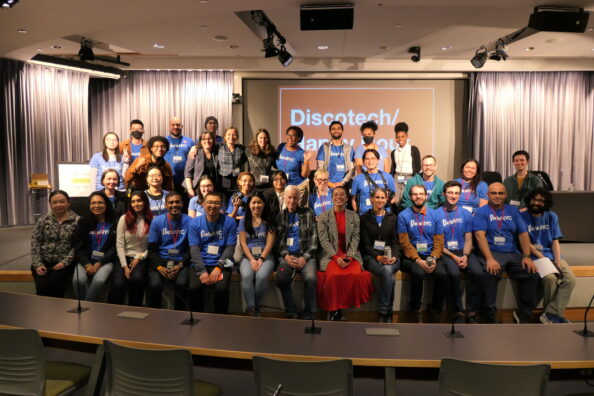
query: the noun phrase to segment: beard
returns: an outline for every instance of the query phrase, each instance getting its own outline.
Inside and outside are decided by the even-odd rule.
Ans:
[[[545,211],[544,208],[545,207],[534,205],[530,205],[529,208],[530,213],[535,214],[541,214]]]
[[[425,202],[424,202],[421,204],[420,205],[415,202],[413,202],[413,206],[418,209],[422,209],[425,205]]]

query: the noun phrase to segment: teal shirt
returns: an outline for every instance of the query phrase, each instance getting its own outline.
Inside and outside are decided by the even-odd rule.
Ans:
[[[443,191],[444,182],[436,176],[434,178],[434,185],[432,193],[427,199],[427,203],[426,204],[429,208],[434,209],[440,206],[444,202]],[[412,202],[410,198],[409,192],[412,187],[416,185],[423,185],[423,180],[422,173],[418,173],[407,181],[401,200],[401,205],[404,209],[412,206]]]

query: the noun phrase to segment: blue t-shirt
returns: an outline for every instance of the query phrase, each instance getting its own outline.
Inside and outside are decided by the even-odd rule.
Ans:
[[[319,216],[324,212],[332,208],[333,208],[333,204],[332,199],[333,190],[329,188],[327,194],[324,196],[320,196],[316,193],[310,194],[309,199],[309,207],[314,210],[315,216]]]
[[[440,213],[442,226],[444,234],[444,240],[445,246],[449,251],[463,250],[465,242],[465,234],[472,232],[472,225],[473,217],[468,211],[463,209],[459,206],[454,211],[446,211],[445,207],[442,207],[436,210]]]
[[[263,221],[258,227],[254,227],[253,232],[254,230],[255,235],[248,234],[245,228],[245,218],[242,218],[239,223],[238,229],[238,233],[242,232],[246,232],[247,244],[249,248],[255,247],[259,247],[263,250],[266,245],[266,241],[268,230],[267,224]]]
[[[377,224],[381,227],[381,224],[385,216],[381,215],[377,215],[375,216]]]
[[[88,254],[89,259],[94,260],[99,260],[99,257],[95,258],[93,256],[93,252],[96,251],[101,252],[103,249],[108,239],[110,230],[111,224],[106,222],[101,222],[97,224],[95,229],[90,231],[88,235],[90,242],[90,250]]]
[[[204,207],[198,202],[198,196],[194,196],[189,202],[188,210],[192,210],[196,212],[196,217],[198,217],[204,215],[205,213]]]
[[[163,214],[154,218],[150,226],[148,239],[148,243],[158,243],[159,247],[159,256],[164,259],[169,260],[182,260],[188,248],[188,229],[192,218],[183,213],[178,221],[168,219],[168,214]],[[177,249],[177,253],[173,252]]]
[[[301,175],[301,169],[304,162],[304,157],[305,151],[301,147],[297,147],[295,151],[288,150],[285,145],[283,145],[276,161],[276,168],[285,172],[288,178],[288,185],[298,185],[303,182],[304,179]]]
[[[165,198],[169,192],[165,190],[162,191],[162,195],[157,199],[154,195],[150,195],[148,190],[145,190],[145,195],[146,193],[149,202],[150,209],[154,217],[167,213],[167,210],[165,204]]]
[[[423,183],[427,191],[427,197],[431,196],[432,193],[434,188],[435,182],[433,181],[425,181],[424,179]]]
[[[519,253],[517,241],[517,235],[524,232],[527,232],[527,228],[517,208],[513,206],[505,204],[503,208],[498,210],[493,209],[490,205],[486,205],[477,209],[475,212],[473,220],[473,231],[486,231],[486,237],[491,251],[507,253]]]
[[[96,152],[92,157],[89,164],[91,168],[97,169],[97,173],[95,189],[100,190],[104,188],[101,183],[101,179],[104,171],[107,169],[112,168],[116,170],[120,177],[120,182],[118,186],[119,191],[125,189],[123,181],[123,161],[105,161],[102,155],[102,152]]]
[[[130,143],[131,151],[130,156],[131,158],[130,163],[134,162],[140,155],[142,144],[133,144],[131,141]]]
[[[526,223],[531,242],[537,250],[540,250],[543,255],[549,259],[554,260],[552,245],[553,241],[562,238],[562,236],[557,215],[554,212],[546,211],[540,216],[536,217],[532,216],[528,211],[520,213],[525,223]]]
[[[170,145],[169,149],[163,158],[168,162],[172,169],[174,183],[178,185],[183,183],[185,166],[189,152],[194,145],[194,142],[191,138],[184,136],[177,138],[168,135],[166,137]]]
[[[371,192],[376,188],[372,184],[368,184],[365,174],[359,174],[354,178],[352,188],[351,195],[358,197],[358,209],[359,214],[363,214],[373,208],[370,200],[371,196]],[[377,186],[395,192],[394,178],[386,172],[380,171],[378,173],[369,174],[370,178],[375,181]],[[388,201],[386,205],[386,210],[390,210]],[[381,176],[379,175],[383,175],[383,181]],[[383,183],[385,179],[386,184]]]
[[[293,213],[289,213],[288,216],[289,221],[287,229],[287,239],[286,243],[290,254],[294,255],[298,253],[300,249],[299,250],[300,245],[299,236],[299,217],[296,211]]]
[[[380,158],[378,162],[378,169],[384,171],[384,160],[389,157],[388,156],[387,152],[384,146],[380,145],[376,145],[378,146],[378,150],[377,150],[380,155]],[[357,159],[363,159],[363,155],[366,150],[366,148],[362,145],[355,150],[354,158]],[[367,170],[366,165],[365,167],[364,162],[362,166],[363,170]]]
[[[487,193],[488,189],[488,185],[483,181],[479,182],[476,188],[476,192],[472,192],[470,185],[461,178],[459,178],[454,181],[458,181],[462,186],[460,198],[457,205],[461,207],[472,213],[479,208],[480,199],[488,200]]]
[[[248,196],[244,196],[242,199],[242,203],[239,207],[236,215],[237,217],[241,217],[245,216],[245,211],[247,206]],[[232,195],[229,199],[227,206],[226,213],[229,214],[233,212],[234,207],[233,203],[234,195]]]
[[[202,216],[192,219],[189,232],[189,242],[190,246],[198,246],[200,249],[200,253],[205,266],[215,266],[220,258],[226,246],[233,246],[237,244],[237,224],[235,220],[222,214],[216,222],[209,222],[206,216]],[[212,250],[209,254],[209,246],[216,246],[216,255]]]
[[[410,241],[420,255],[429,256],[433,248],[433,237],[444,233],[440,215],[438,211],[427,207],[425,215],[416,212],[411,208],[407,208],[398,214],[397,233],[407,233]]]
[[[346,173],[346,164],[344,154],[344,146],[336,146],[329,142],[330,152],[330,158],[328,163],[328,167],[329,177],[330,182],[335,183],[341,182],[344,178]],[[316,159],[318,161],[325,161],[324,145],[321,145],[318,151]],[[353,149],[350,152],[351,159],[350,157],[351,162],[354,162],[355,154]]]

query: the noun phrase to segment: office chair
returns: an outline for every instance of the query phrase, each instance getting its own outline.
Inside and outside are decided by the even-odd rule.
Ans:
[[[482,171],[481,174],[482,180],[486,182],[488,186],[489,185],[496,182],[502,183],[502,177],[500,173],[495,171]]]
[[[545,188],[550,191],[554,191],[554,187],[552,182],[549,176],[546,172],[542,171],[531,171],[529,172],[533,174],[541,179],[543,183]]]

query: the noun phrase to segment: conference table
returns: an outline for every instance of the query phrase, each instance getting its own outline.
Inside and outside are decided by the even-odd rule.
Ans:
[[[196,324],[189,326],[180,323],[189,317],[188,312],[83,302],[82,306],[90,309],[81,313],[66,312],[77,306],[76,300],[52,298],[25,294],[0,292],[0,327],[37,329],[43,338],[88,344],[102,344],[104,339],[139,348],[184,348],[199,356],[239,359],[250,359],[255,355],[302,361],[315,361],[344,358],[352,360],[354,366],[385,367],[385,394],[393,394],[395,389],[395,369],[401,367],[424,368],[439,367],[442,358],[448,357],[487,363],[516,364],[550,364],[552,369],[594,368],[594,338],[583,338],[572,331],[583,329],[583,323],[548,325],[536,324],[456,325],[465,338],[448,338],[443,334],[451,329],[449,324],[386,324],[363,322],[343,322],[317,321],[315,325],[321,328],[321,334],[306,334],[304,329],[312,325],[310,321],[194,313]],[[145,319],[133,319],[116,316],[124,311],[147,314]],[[369,332],[387,332],[398,332],[398,335],[368,335]]]

